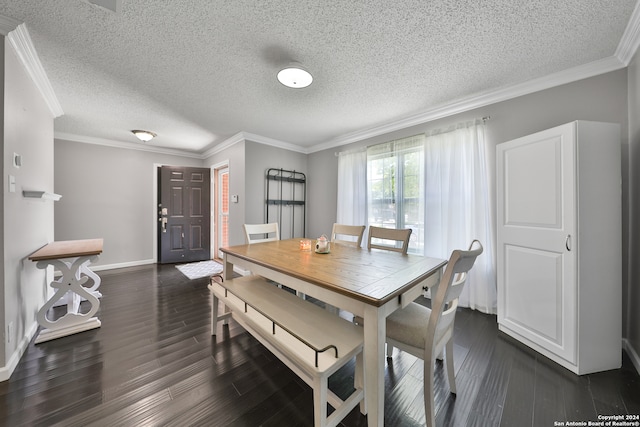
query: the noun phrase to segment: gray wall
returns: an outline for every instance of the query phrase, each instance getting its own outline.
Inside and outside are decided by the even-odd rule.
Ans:
[[[204,164],[208,167],[213,167],[225,163],[229,164],[229,195],[239,195],[238,203],[230,203],[229,226],[229,245],[245,244],[245,239],[242,224],[247,223],[263,223],[265,219],[265,173],[270,168],[280,168],[307,173],[307,155],[262,144],[247,140],[243,140],[205,159]]]
[[[627,105],[627,69],[620,70],[498,103],[446,118],[405,129],[334,149],[326,150],[309,155],[309,169],[312,176],[323,176],[322,180],[313,180],[310,184],[311,203],[309,219],[311,236],[326,232],[336,218],[337,178],[337,162],[336,151],[344,151],[363,145],[371,145],[448,126],[471,119],[490,116],[487,126],[487,138],[492,147],[502,142],[576,120],[587,120],[620,123],[622,135],[622,163],[623,215],[621,219],[623,232],[623,278],[622,289],[625,300],[622,313],[624,329],[623,333],[638,354],[640,349],[640,311],[634,308],[640,305],[640,263],[628,261],[640,259],[639,228],[635,218],[640,218],[640,198],[638,194],[640,179],[640,66],[640,59],[636,58],[629,70],[630,110]],[[495,168],[492,168],[492,189],[495,189]],[[495,150],[491,150],[491,163],[495,166]],[[631,124],[631,148],[627,133]],[[492,195],[492,202],[495,207],[495,191]],[[631,164],[631,178],[627,165]],[[628,124],[628,113],[632,120]],[[632,198],[631,203],[628,198],[629,193]],[[632,267],[632,275],[627,274]]]
[[[269,168],[281,169],[305,173],[308,181],[312,181],[307,172],[307,155],[278,148],[268,146],[247,140],[246,145],[246,180],[245,184],[246,196],[246,223],[263,223],[266,219],[266,174]],[[292,234],[291,221],[294,207],[282,207],[281,238],[302,237],[302,227],[303,211],[297,206],[294,219],[295,230]],[[277,222],[276,206],[271,206],[270,211],[269,222]],[[272,181],[270,197],[274,196],[274,186]],[[306,198],[310,197],[311,193],[307,191]],[[296,200],[302,199],[296,196]]]
[[[3,92],[2,137],[3,141],[2,160],[2,172],[3,204],[1,233],[3,237],[2,255],[3,259],[2,290],[2,314],[0,325],[8,337],[0,341],[0,380],[6,380],[15,367],[37,326],[35,317],[38,310],[46,301],[49,288],[45,270],[37,269],[35,263],[26,259],[31,253],[53,240],[54,234],[54,202],[50,200],[23,198],[22,190],[35,190],[53,192],[53,117],[40,93],[25,70],[8,41],[3,37],[0,44],[2,63],[0,74],[4,73]],[[16,192],[8,192],[8,174],[16,177]],[[21,154],[23,162],[19,169],[13,166],[13,153]]]
[[[246,173],[245,160],[245,141],[241,141],[209,157],[204,161],[205,167],[216,167],[221,164],[227,164],[229,168],[229,195],[238,195],[238,203],[230,203],[229,208],[229,244],[234,245],[243,244],[245,240],[242,226],[245,222],[245,212],[247,200],[245,190]]]
[[[63,197],[55,206],[55,240],[66,240],[104,238],[103,253],[95,265],[122,266],[150,263],[154,257],[154,241],[157,222],[154,191],[156,164],[203,167],[202,161],[198,159],[60,140],[55,140],[55,191]]]
[[[629,198],[628,207],[628,218],[630,218],[630,226],[622,235],[628,238],[628,245],[622,249],[628,248],[628,271],[627,292],[623,294],[623,306],[627,314],[626,320],[623,324],[624,335],[627,340],[627,350],[635,353],[636,367],[640,372],[640,309],[640,261],[640,212],[640,54],[636,54],[628,69],[629,107],[629,133],[628,162],[622,164],[627,167],[629,172],[628,189]]]
[[[498,103],[453,116],[404,129],[348,145],[318,152],[309,155],[309,171],[315,176],[322,176],[322,181],[316,179],[310,183],[311,203],[311,212],[309,218],[311,235],[325,232],[336,219],[337,201],[337,168],[338,160],[334,152],[344,151],[365,145],[371,145],[436,129],[442,129],[461,122],[487,116],[492,117],[487,123],[487,139],[492,146],[527,134],[579,119],[620,123],[624,134],[627,128],[627,118],[626,69],[591,78]],[[495,164],[495,151],[490,151],[492,164]],[[627,144],[626,135],[622,143]],[[495,183],[495,169],[493,180]]]
[[[628,222],[640,213],[640,198],[632,195],[635,187],[630,184],[638,181],[640,158],[640,124],[637,118],[640,101],[640,69],[637,58],[629,69],[629,109],[627,105],[627,69],[620,70],[480,108],[450,117],[415,126],[341,147],[304,155],[248,141],[240,142],[202,161],[60,141],[56,141],[56,191],[64,196],[56,205],[56,239],[105,237],[105,251],[101,263],[111,264],[150,259],[151,255],[152,226],[148,226],[145,218],[152,218],[150,208],[152,193],[152,164],[158,163],[212,166],[227,161],[230,172],[230,193],[239,195],[239,203],[230,205],[230,245],[244,243],[241,225],[246,222],[262,222],[264,218],[264,174],[269,167],[299,170],[307,175],[307,238],[329,233],[336,218],[337,160],[335,153],[364,145],[370,145],[439,128],[480,117],[491,116],[487,124],[487,137],[492,146],[511,139],[579,119],[621,123],[622,128],[623,176],[623,292],[630,304],[639,302],[638,280],[640,269],[627,261],[637,258],[640,248],[636,240],[628,237],[638,235],[637,226]],[[623,314],[624,334],[636,351],[640,348],[639,316],[626,306]],[[628,134],[628,113],[632,116],[630,146]],[[117,172],[122,178],[110,177]]]

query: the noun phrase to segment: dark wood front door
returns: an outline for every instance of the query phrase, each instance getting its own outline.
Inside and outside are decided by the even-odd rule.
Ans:
[[[158,171],[158,263],[167,263],[190,262],[211,259],[210,244],[210,169],[204,168],[161,166]]]

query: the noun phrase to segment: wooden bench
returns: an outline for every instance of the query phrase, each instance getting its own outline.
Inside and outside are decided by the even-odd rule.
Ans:
[[[311,387],[314,395],[314,426],[336,426],[359,403],[364,414],[364,380],[362,370],[363,329],[337,316],[270,283],[260,276],[247,276],[221,282],[220,278],[212,278],[209,288],[212,293],[212,335],[216,335],[217,323],[231,316]],[[344,401],[328,389],[328,378],[351,359],[356,356],[356,369],[353,393]],[[229,311],[218,316],[219,300],[223,302]],[[334,407],[334,412],[328,417],[327,403]]]

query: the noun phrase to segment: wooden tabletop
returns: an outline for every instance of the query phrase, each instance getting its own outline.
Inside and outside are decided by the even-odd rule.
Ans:
[[[102,253],[103,247],[103,238],[98,239],[75,240],[67,241],[55,241],[44,246],[31,254],[28,258],[30,260],[35,261],[66,258],[95,255]]]
[[[393,252],[356,248],[348,245],[332,244],[328,254],[318,254],[313,251],[300,251],[299,246],[300,238],[244,245],[221,248],[223,252],[308,282],[363,301],[369,304],[379,306],[409,289],[433,274],[446,264],[446,260],[415,255],[404,255]]]

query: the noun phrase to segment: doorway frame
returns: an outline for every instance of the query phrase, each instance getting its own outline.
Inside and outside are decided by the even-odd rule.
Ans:
[[[214,202],[211,210],[211,224],[210,228],[211,232],[211,236],[210,240],[212,259],[218,259],[217,235],[216,234],[217,230],[218,206],[218,200],[216,192],[216,188],[218,171],[222,169],[227,169],[230,180],[231,178],[230,163],[228,159],[210,166],[211,172],[211,200]]]

